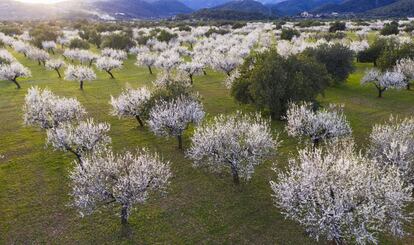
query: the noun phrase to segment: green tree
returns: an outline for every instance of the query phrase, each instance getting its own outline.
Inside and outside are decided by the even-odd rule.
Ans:
[[[269,113],[275,118],[282,118],[286,111],[289,102],[302,101],[315,101],[317,95],[322,93],[326,87],[330,85],[331,79],[324,65],[311,58],[303,56],[291,56],[284,58],[278,54],[276,50],[273,49],[260,54],[254,54],[248,57],[240,69],[240,76],[233,84],[231,91],[232,96],[239,102],[249,104],[254,104],[257,108],[262,109]]]
[[[84,40],[79,38],[74,38],[76,39],[71,40],[69,46],[70,49],[89,49],[90,47],[90,46],[88,42]]]
[[[101,47],[104,48],[111,48],[115,49],[128,50],[132,47],[134,46],[134,42],[132,40],[128,35],[124,34],[113,34],[103,38]]]
[[[330,32],[345,31],[346,29],[346,24],[343,22],[337,21],[333,23],[332,22],[329,29],[329,33]]]
[[[286,40],[291,41],[294,36],[298,37],[300,36],[300,32],[294,29],[288,28],[287,29],[283,29],[281,34],[281,38],[282,40]]]
[[[395,21],[393,21],[393,22],[385,24],[383,28],[380,33],[385,36],[392,35],[398,35],[399,33],[399,26],[397,22]]]
[[[315,48],[310,48],[304,51],[305,56],[312,57],[322,64],[324,64],[328,72],[331,76],[334,81],[338,83],[342,83],[345,82],[349,75],[349,74],[353,72],[355,68],[353,63],[354,57],[354,52],[347,47],[341,44],[337,44],[331,45],[324,44],[319,46]]]

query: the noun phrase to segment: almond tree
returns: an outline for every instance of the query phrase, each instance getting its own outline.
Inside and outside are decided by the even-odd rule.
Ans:
[[[57,73],[59,78],[62,78],[60,71],[61,68],[65,66],[65,62],[63,60],[59,59],[53,59],[46,61],[45,67],[49,70],[53,70]]]
[[[10,64],[14,62],[16,62],[16,60],[14,56],[8,51],[5,49],[0,49],[0,65],[6,64]]]
[[[255,167],[261,163],[265,157],[270,155],[275,152],[279,143],[273,137],[269,121],[262,119],[259,114],[253,116],[245,115],[238,111],[236,114],[227,116],[223,115],[217,116],[210,122],[198,127],[193,135],[191,147],[187,153],[188,157],[194,160],[194,166],[206,166],[215,171],[227,171],[232,173],[234,184],[239,184],[240,177],[245,180],[249,180],[254,172]]]
[[[402,120],[391,116],[388,122],[384,124],[379,124],[375,125],[369,137],[370,141],[370,146],[368,151],[371,157],[375,158],[381,166],[387,166],[389,165],[397,167],[406,181],[413,183],[414,179],[414,118],[406,118]]]
[[[352,131],[350,126],[340,106],[330,105],[328,109],[322,109],[315,112],[312,108],[312,104],[305,102],[299,105],[291,102],[286,114],[287,124],[286,129],[289,136],[298,137],[309,137],[314,145],[317,146],[319,142],[337,138],[351,135]]]
[[[331,145],[325,149],[308,147],[299,151],[298,159],[289,159],[288,172],[283,172],[275,168],[274,170],[278,173],[277,182],[270,182],[275,204],[287,218],[294,220],[304,227],[309,235],[318,240],[322,237],[333,241],[337,244],[353,243],[362,244],[370,243],[378,244],[377,236],[380,231],[398,237],[405,235],[403,228],[411,219],[411,213],[406,212],[408,204],[412,201],[412,186],[404,183],[395,167],[379,168],[375,161],[355,152],[354,145],[350,140],[337,144]]]
[[[121,211],[120,215],[122,224],[126,225],[131,212],[137,204],[144,204],[153,193],[158,192],[165,193],[170,182],[171,174],[170,166],[169,162],[163,162],[158,154],[151,154],[147,150],[143,149],[134,154],[130,152],[120,155],[115,155],[110,152],[103,154],[93,155],[84,159],[83,166],[77,165],[70,175],[72,182],[72,194],[74,201],[73,205],[77,208],[82,216],[91,214],[101,207],[117,204],[121,206]]]
[[[42,90],[37,87],[31,87],[25,97],[25,102],[23,107],[24,123],[31,126],[37,126],[43,129],[48,129],[56,127],[64,123],[76,122],[83,118],[86,114],[86,111],[79,101],[73,98],[66,98],[57,96],[47,89]]]
[[[122,68],[123,62],[119,60],[109,57],[105,57],[105,56],[96,60],[96,66],[99,70],[107,72],[113,80],[115,78],[112,72],[112,70],[116,69],[120,69]]]
[[[181,62],[181,59],[179,54],[173,50],[168,50],[159,54],[159,55],[157,58],[155,65],[156,66],[162,69],[168,73],[174,68],[178,66]]]
[[[30,47],[27,51],[27,57],[32,60],[38,61],[38,64],[41,65],[43,64],[44,65],[46,61],[50,58],[49,53],[43,50],[39,49],[35,47]]]
[[[102,56],[108,57],[119,60],[125,60],[129,57],[128,56],[127,52],[123,51],[124,50],[119,50],[110,48],[106,48],[102,50],[101,53]]]
[[[75,155],[80,166],[83,167],[83,159],[85,156],[106,151],[112,139],[107,135],[110,129],[110,125],[106,123],[100,123],[98,124],[94,123],[93,119],[88,119],[87,121],[83,121],[77,124],[71,124],[69,123],[61,124],[57,127],[51,128],[47,130],[47,145],[51,145],[56,150],[60,150],[65,152],[69,152]]]
[[[145,108],[146,103],[147,103],[151,96],[151,92],[146,88],[145,87],[138,89],[130,89],[123,92],[119,97],[115,98],[111,96],[111,100],[110,103],[113,108],[111,112],[112,115],[120,117],[131,116],[136,118],[136,119],[142,128],[144,125],[141,116]]]
[[[364,85],[368,83],[370,83],[374,84],[378,91],[378,97],[382,99],[382,94],[388,89],[401,89],[407,86],[407,82],[403,74],[399,72],[385,72],[384,74],[379,71],[380,70],[375,69],[371,69],[366,72],[365,75],[361,81],[361,84]]]
[[[231,72],[237,68],[243,61],[241,58],[234,55],[225,55],[221,53],[215,51],[212,55],[212,65],[214,69],[225,72],[227,76],[231,76]]]
[[[154,54],[147,52],[140,54],[137,55],[137,61],[135,64],[135,65],[140,66],[144,66],[148,67],[150,74],[153,74],[152,67],[153,65],[154,67],[156,60],[157,62],[157,56]]]
[[[164,136],[172,136],[177,137],[178,143],[178,148],[182,150],[182,136],[183,132],[187,129],[190,123],[194,123],[198,124],[203,119],[205,114],[202,104],[192,99],[181,96],[177,99],[175,99],[169,102],[163,101],[159,101],[151,110],[149,114],[149,126],[151,130],[157,135]]]
[[[406,59],[402,59],[398,61],[396,66],[395,67],[395,71],[400,73],[404,75],[407,81],[407,90],[410,90],[410,84],[413,79],[414,81],[414,60],[408,58]]]
[[[19,78],[26,78],[31,77],[31,73],[30,70],[18,62],[14,62],[10,64],[0,65],[0,80],[10,81],[12,82],[16,85],[17,89],[20,89],[21,87],[17,80]]]
[[[72,81],[78,81],[80,84],[80,89],[83,90],[83,85],[84,81],[92,81],[96,79],[96,75],[94,71],[90,68],[83,66],[76,66],[70,65],[67,69],[65,73],[65,80]]]
[[[202,73],[203,65],[200,63],[195,62],[193,61],[194,62],[184,63],[180,64],[178,67],[179,70],[183,72],[189,77],[191,85],[192,83],[193,85],[193,77],[194,75],[198,75]]]
[[[42,44],[43,49],[47,50],[48,51],[53,53],[51,54],[55,54],[54,50],[58,47],[57,46],[55,42],[53,41],[43,41]]]

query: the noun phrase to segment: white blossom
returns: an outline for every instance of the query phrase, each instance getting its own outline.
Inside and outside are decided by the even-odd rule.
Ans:
[[[16,60],[14,56],[8,51],[5,49],[0,49],[0,65],[5,64],[9,64],[15,62],[16,62]]]
[[[62,77],[60,71],[61,68],[65,66],[65,62],[63,60],[59,59],[51,59],[46,61],[45,66],[48,70],[53,70],[57,73],[59,78],[61,78]]]
[[[305,102],[301,104],[290,103],[286,114],[287,124],[286,129],[289,136],[298,137],[309,137],[316,146],[321,141],[322,141],[350,135],[352,132],[351,128],[342,110],[341,106],[330,105],[328,109],[321,109],[315,112],[312,108],[312,104]]]
[[[202,73],[203,65],[200,63],[193,61],[194,62],[189,62],[183,63],[178,66],[178,69],[183,72],[189,77],[191,85],[192,83],[193,85],[193,77],[194,75],[198,75]]]
[[[271,129],[270,122],[261,118],[259,114],[253,116],[243,115],[240,111],[233,115],[220,115],[216,117],[210,122],[196,128],[192,140],[191,147],[187,153],[188,157],[194,160],[194,166],[206,166],[215,171],[227,171],[232,173],[235,184],[239,184],[239,177],[248,180],[252,177],[255,167],[261,163],[265,157],[275,152],[279,143],[273,138]]]
[[[376,162],[360,154],[355,152],[353,144],[350,140],[329,146],[327,149],[317,149],[309,147],[299,151],[298,159],[290,159],[287,173],[274,169],[278,173],[277,182],[270,181],[275,203],[286,217],[295,221],[302,225],[310,236],[317,239],[322,237],[333,241],[337,244],[350,243],[364,244],[369,243],[378,243],[377,232],[383,232],[399,237],[405,234],[403,226],[411,220],[412,214],[406,212],[407,204],[412,201],[412,185],[405,185],[396,168],[379,168]]]
[[[37,48],[35,47],[31,47],[27,50],[26,54],[28,58],[34,60],[38,61],[39,65],[44,64],[49,58],[50,57],[48,52],[45,51]]]
[[[39,126],[40,128],[47,129],[56,127],[63,123],[76,122],[82,118],[87,113],[79,101],[73,98],[66,98],[57,96],[47,89],[42,90],[37,87],[33,87],[29,89],[25,99],[25,103],[23,108],[24,118],[24,122],[26,125]]]
[[[99,70],[107,72],[113,80],[115,78],[112,72],[115,69],[121,69],[123,64],[124,63],[120,60],[109,57],[105,57],[105,56],[96,60],[96,66]]]
[[[115,155],[110,152],[100,155],[93,155],[83,160],[83,166],[77,165],[70,175],[72,182],[72,194],[74,201],[73,205],[77,208],[82,216],[91,214],[100,207],[112,204],[117,204],[121,206],[121,221],[123,224],[127,223],[129,215],[136,205],[145,203],[152,194],[156,192],[166,193],[172,175],[169,162],[164,162],[158,154],[150,154],[147,149],[143,149],[134,154],[130,152],[120,155]]]
[[[140,125],[143,126],[142,118],[141,117],[147,103],[151,96],[151,92],[146,88],[145,87],[138,89],[130,89],[123,92],[119,97],[115,98],[111,96],[111,100],[110,103],[113,107],[111,113],[112,115],[120,117],[129,116],[135,117]]]
[[[53,53],[54,55],[54,51],[57,47],[56,43],[53,41],[43,41],[42,44],[43,49],[47,50]]]
[[[407,86],[407,82],[403,74],[399,72],[385,72],[384,74],[379,71],[380,70],[374,69],[369,69],[365,74],[365,75],[361,81],[362,86],[363,85],[369,83],[373,83],[377,89],[378,91],[378,97],[381,98],[384,91],[388,89],[401,89]]]
[[[77,157],[78,162],[82,167],[83,163],[83,158],[87,155],[106,151],[112,139],[107,135],[110,129],[110,125],[106,123],[101,123],[95,124],[92,118],[86,121],[82,121],[77,124],[65,123],[47,130],[47,145],[51,145],[54,149],[72,153]]]
[[[96,79],[96,75],[94,71],[90,68],[83,66],[77,66],[69,65],[65,73],[65,80],[72,81],[78,81],[80,84],[80,89],[83,90],[83,85],[84,81],[92,81]]]
[[[126,60],[128,57],[128,53],[122,50],[113,49],[109,48],[106,48],[101,51],[101,55],[104,56],[119,60]]]
[[[406,58],[408,59],[402,59],[398,61],[394,69],[395,71],[400,73],[404,75],[406,79],[407,85],[407,89],[410,89],[410,83],[413,79],[414,81],[414,60],[412,59]]]
[[[413,182],[414,178],[414,118],[407,118],[403,120],[400,120],[391,116],[390,120],[385,124],[378,124],[374,126],[369,138],[370,138],[370,143],[369,152],[372,157],[375,158],[380,165],[389,165],[396,166],[408,182]]]
[[[168,50],[159,54],[159,55],[157,58],[155,65],[156,66],[166,71],[166,72],[170,72],[173,68],[175,68],[181,63],[181,59],[178,53],[173,50]]]
[[[163,101],[159,101],[151,110],[149,116],[149,126],[151,130],[157,135],[164,136],[173,136],[177,137],[179,144],[179,149],[182,149],[182,135],[184,130],[188,127],[190,123],[194,123],[198,124],[203,119],[205,114],[202,104],[197,101],[189,98],[180,97],[176,99],[169,102]]]
[[[16,85],[17,89],[20,89],[21,87],[17,80],[19,78],[26,78],[31,77],[31,73],[30,70],[18,62],[14,62],[10,64],[0,65],[0,80],[10,81],[12,82]]]
[[[145,53],[139,54],[137,56],[137,61],[135,64],[135,65],[140,66],[147,66],[150,73],[151,74],[153,74],[152,70],[152,66],[154,66],[156,61],[157,61],[157,55],[147,52],[143,52]]]

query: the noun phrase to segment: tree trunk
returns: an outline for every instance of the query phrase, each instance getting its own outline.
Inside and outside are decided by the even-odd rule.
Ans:
[[[410,83],[407,83],[407,87],[406,85],[407,90],[411,90]]]
[[[204,75],[208,75],[207,74],[204,68],[202,70]]]
[[[80,90],[83,90],[83,81],[80,81]]]
[[[17,89],[21,89],[21,87],[19,83],[17,81],[15,77],[13,80],[12,78],[12,82],[16,85]]]
[[[60,73],[59,69],[55,69],[57,73],[59,78],[62,78]]]
[[[182,150],[183,148],[182,139],[182,135],[178,135],[177,137],[178,141],[178,149]]]
[[[123,204],[121,211],[121,224],[123,225],[127,225],[128,223],[128,206],[124,205]]]
[[[151,75],[153,74],[151,67],[152,66],[147,66]]]
[[[189,75],[191,86],[193,83],[193,75],[191,74]]]
[[[233,179],[233,181],[235,185],[239,185],[240,183],[238,172],[236,168],[232,165],[231,168]]]
[[[115,79],[115,78],[112,73],[111,71],[107,71],[108,74],[110,75],[111,79]]]
[[[53,49],[51,49],[52,54],[55,55],[55,53]]]
[[[378,89],[378,98],[382,98],[382,95],[385,90],[383,89]]]
[[[136,118],[136,119],[142,128],[144,125],[142,121],[138,115],[134,117]]]

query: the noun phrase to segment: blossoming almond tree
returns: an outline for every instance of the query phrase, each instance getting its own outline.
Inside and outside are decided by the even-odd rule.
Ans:
[[[115,155],[110,152],[103,154],[93,155],[84,159],[83,166],[77,165],[70,175],[72,182],[72,195],[74,199],[74,205],[79,211],[82,216],[91,214],[100,207],[116,204],[121,206],[121,211],[120,215],[122,224],[126,225],[131,212],[136,205],[145,203],[151,195],[156,192],[165,193],[170,182],[171,172],[169,162],[163,162],[158,154],[151,154],[147,150],[143,149],[134,154],[130,152],[120,155]]]
[[[395,67],[395,71],[401,73],[405,76],[407,84],[407,90],[410,90],[410,84],[414,78],[414,61],[413,59],[405,58],[407,59],[402,59],[398,61]]]
[[[121,69],[123,64],[124,63],[120,60],[115,59],[110,57],[105,57],[105,56],[96,60],[96,66],[99,70],[107,72],[113,80],[115,78],[112,72],[115,69]]]
[[[47,130],[47,145],[51,145],[54,149],[69,152],[75,155],[80,166],[83,166],[83,158],[87,155],[98,153],[106,151],[112,139],[107,134],[110,129],[110,125],[106,123],[100,123],[98,124],[94,123],[93,119],[88,119],[87,121],[83,121],[77,124],[66,123]]]
[[[289,136],[298,137],[309,137],[315,146],[316,146],[322,141],[336,138],[351,135],[352,131],[350,126],[343,113],[342,108],[331,104],[328,109],[322,109],[315,112],[312,108],[312,104],[305,102],[299,105],[291,102],[286,114],[287,124],[286,129]]]
[[[108,57],[122,61],[122,60],[126,60],[128,57],[128,53],[122,50],[113,49],[109,48],[106,48],[101,51],[101,55],[104,56]]]
[[[111,100],[110,103],[113,108],[111,112],[112,115],[120,117],[129,116],[135,117],[142,128],[144,125],[141,116],[143,112],[145,105],[151,96],[151,92],[147,88],[143,87],[144,88],[136,89],[137,90],[132,89],[124,91],[119,97],[115,98],[111,96]]]
[[[194,75],[198,75],[202,73],[203,65],[200,63],[195,62],[193,61],[194,62],[183,63],[178,66],[178,69],[183,72],[189,77],[191,85],[192,83],[193,85],[193,77]]]
[[[5,64],[10,64],[14,62],[16,62],[16,60],[14,56],[8,51],[5,49],[0,49],[0,65]]]
[[[149,126],[151,130],[157,135],[164,136],[172,136],[177,137],[178,143],[178,148],[182,150],[182,135],[185,129],[186,130],[190,123],[194,123],[198,124],[203,119],[205,114],[202,104],[195,100],[181,96],[177,99],[175,99],[169,102],[163,101],[159,101],[151,110],[149,114]]]
[[[55,42],[53,41],[43,41],[42,44],[43,49],[47,50],[48,51],[53,53],[51,54],[55,54],[54,50],[58,47],[57,46]]]
[[[407,82],[403,74],[399,72],[385,72],[383,75],[379,70],[375,69],[371,69],[366,72],[365,75],[361,81],[361,84],[364,85],[369,83],[373,83],[377,89],[378,91],[378,98],[382,98],[382,94],[388,89],[401,89],[407,86]]]
[[[378,124],[374,126],[369,138],[370,138],[370,146],[368,151],[371,156],[376,159],[381,166],[388,165],[397,167],[406,181],[413,183],[414,179],[414,118],[406,118],[402,120],[391,116],[389,120],[386,124]]]
[[[210,122],[198,127],[193,134],[191,148],[187,151],[187,156],[194,160],[194,166],[207,166],[214,171],[228,171],[232,173],[234,184],[239,184],[239,177],[245,180],[249,180],[254,172],[255,167],[261,163],[265,157],[275,152],[279,143],[274,138],[271,131],[270,122],[265,120],[258,114],[254,116],[245,115],[238,111],[236,114],[227,116],[223,115],[217,116]]]
[[[10,64],[0,65],[0,80],[10,81],[14,83],[18,89],[22,88],[17,80],[19,78],[26,78],[31,77],[31,73],[30,70],[18,62],[13,62]]]
[[[59,126],[63,123],[77,122],[86,115],[86,111],[79,101],[73,98],[58,97],[49,90],[46,89],[42,90],[37,87],[33,87],[29,89],[25,99],[25,103],[23,107],[24,121],[25,125],[37,126],[43,129],[48,129]]]
[[[63,60],[59,59],[50,59],[52,60],[47,60],[45,65],[48,70],[53,70],[57,73],[59,78],[62,78],[60,71],[61,68],[65,66],[65,62]]]
[[[147,52],[140,54],[137,55],[137,61],[135,64],[135,65],[140,66],[146,66],[151,74],[153,74],[152,68],[157,60],[157,56],[154,54]]]
[[[83,90],[83,87],[84,81],[92,81],[96,79],[96,75],[94,71],[90,68],[83,66],[77,66],[69,65],[65,73],[65,80],[72,81],[78,81],[80,84],[80,89]]]
[[[344,244],[345,242],[361,244],[372,243],[378,243],[377,234],[381,232],[400,237],[405,234],[403,228],[405,224],[411,220],[411,214],[405,210],[411,201],[412,186],[404,183],[395,167],[379,168],[375,161],[355,152],[353,143],[348,141],[332,145],[325,149],[309,147],[299,151],[298,159],[289,159],[288,171],[284,172],[274,169],[278,174],[277,182],[270,181],[270,184],[276,206],[281,209],[284,215],[302,225],[310,236],[318,240],[322,237],[333,241],[337,244]]]

